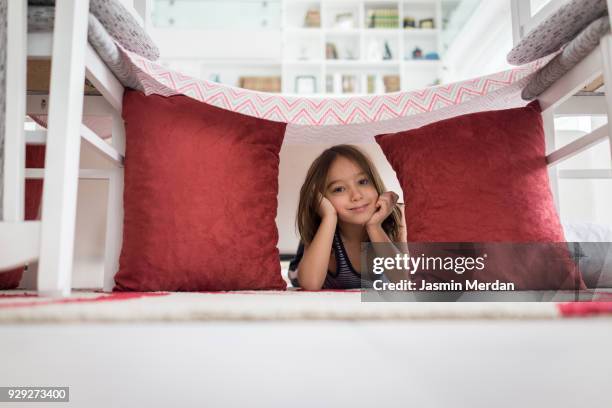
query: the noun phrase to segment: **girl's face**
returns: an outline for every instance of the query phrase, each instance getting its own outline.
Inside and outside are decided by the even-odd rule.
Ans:
[[[333,162],[328,172],[325,185],[325,196],[331,203],[334,207],[338,215],[339,220],[347,223],[363,225],[369,220],[376,209],[375,205],[379,195],[373,183],[362,169],[352,161],[342,156],[338,156]]]

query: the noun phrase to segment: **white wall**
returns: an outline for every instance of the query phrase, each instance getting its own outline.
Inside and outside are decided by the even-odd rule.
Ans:
[[[489,0],[481,2],[465,25],[465,29],[458,33],[444,57],[445,70],[442,75],[442,83],[448,83],[455,82],[490,74],[512,68],[506,61],[506,55],[512,47],[512,24],[510,4],[510,0]]]
[[[184,29],[166,29],[153,28],[148,31],[159,48],[162,59],[187,59],[191,60],[206,59],[240,59],[267,60],[274,59],[280,62],[281,50],[281,43],[280,30],[206,30]]]
[[[218,82],[238,87],[240,76],[281,76],[281,38],[279,30],[205,30],[167,29],[151,28],[150,34],[160,50],[161,57],[158,62],[167,67],[193,77],[208,80],[214,80],[213,76],[218,78]]]

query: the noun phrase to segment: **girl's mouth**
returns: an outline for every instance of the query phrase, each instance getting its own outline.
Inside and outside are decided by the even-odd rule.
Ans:
[[[366,210],[369,205],[370,204],[365,204],[365,205],[358,207],[351,208],[351,211],[356,212],[362,212]]]

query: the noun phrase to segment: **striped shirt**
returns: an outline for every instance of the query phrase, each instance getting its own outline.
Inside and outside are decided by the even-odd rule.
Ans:
[[[332,245],[336,261],[336,272],[334,273],[328,270],[322,289],[354,289],[362,287],[361,275],[353,268],[341,238],[340,233],[338,228],[336,228]],[[288,269],[295,272],[303,255],[304,247],[300,242],[296,256],[291,262]],[[291,279],[293,286],[298,287],[299,285],[297,278]],[[365,287],[371,286],[371,282],[363,281]]]

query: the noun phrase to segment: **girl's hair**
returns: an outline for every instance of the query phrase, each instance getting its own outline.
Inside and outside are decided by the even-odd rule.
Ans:
[[[343,144],[326,149],[318,156],[310,166],[300,192],[300,196],[296,219],[296,223],[302,242],[308,244],[312,241],[322,220],[315,210],[319,207],[318,193],[325,197],[325,183],[330,167],[337,157],[341,156],[352,161],[364,171],[369,179],[373,184],[379,195],[385,192],[386,188],[376,169],[367,155],[354,146]],[[382,223],[382,227],[392,241],[396,242],[400,240],[401,211],[396,203],[391,213]]]

